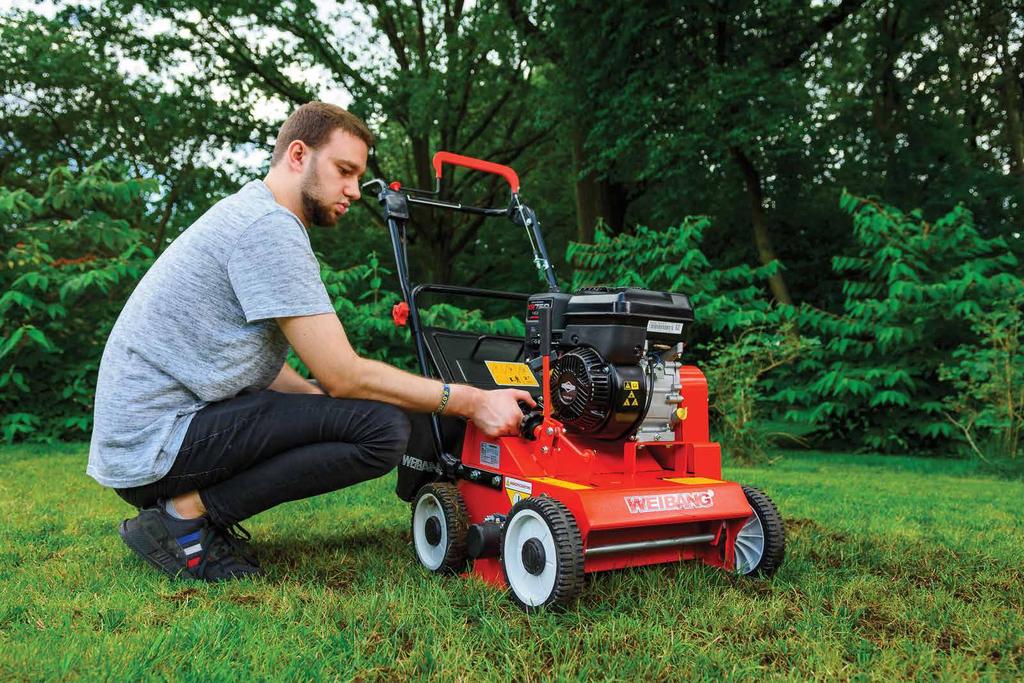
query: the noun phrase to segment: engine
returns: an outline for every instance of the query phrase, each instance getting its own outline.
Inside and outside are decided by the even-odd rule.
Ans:
[[[528,359],[539,357],[541,345],[540,316],[544,310],[550,310],[553,361],[549,378],[553,414],[571,432],[608,440],[634,437],[643,441],[672,440],[677,417],[676,410],[680,399],[679,372],[684,328],[693,321],[693,309],[687,296],[680,294],[629,288],[592,287],[579,290],[575,294],[547,293],[530,296],[527,309],[526,334]]]

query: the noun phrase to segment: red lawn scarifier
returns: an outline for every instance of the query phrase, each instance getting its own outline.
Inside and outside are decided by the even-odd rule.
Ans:
[[[709,438],[707,382],[698,368],[682,364],[684,328],[694,320],[686,295],[625,288],[587,288],[570,295],[559,291],[534,212],[520,201],[518,175],[509,167],[441,151],[433,159],[438,184],[431,192],[372,181],[387,220],[405,302],[394,308],[395,323],[410,325],[423,375],[485,388],[518,387],[533,393],[540,408],[525,408],[519,435],[490,439],[462,420],[424,415],[415,424],[408,454],[399,469],[398,495],[412,502],[412,538],[418,560],[432,572],[470,572],[495,585],[508,586],[515,602],[526,610],[566,605],[580,593],[585,573],[693,559],[745,575],[771,576],[781,564],[784,552],[784,525],[772,501],[760,491],[721,479],[720,447]],[[406,258],[405,237],[410,207],[419,205],[509,219],[529,235],[535,262],[550,291],[531,295],[437,284],[411,285]],[[526,306],[526,338],[459,332],[421,325],[416,300],[425,294],[521,300]],[[447,163],[501,176],[511,187],[510,205],[503,208],[471,207],[439,198],[442,167]]]

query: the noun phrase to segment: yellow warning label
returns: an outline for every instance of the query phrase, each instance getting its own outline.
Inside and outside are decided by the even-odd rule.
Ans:
[[[700,477],[682,477],[678,478],[666,478],[664,481],[687,485],[701,485],[723,483],[722,480]]]
[[[634,390],[630,390],[623,403],[623,407],[631,407],[639,405]],[[631,383],[635,385],[635,382]]]
[[[504,386],[527,386],[538,387],[539,385],[533,373],[525,363],[491,361],[487,359],[485,363],[495,383]]]
[[[513,505],[531,496],[533,487],[531,482],[511,477],[506,476],[504,480],[504,489],[510,501]]]
[[[624,389],[629,390],[639,390],[639,381],[628,381],[624,383]]]
[[[590,486],[548,477],[535,477],[533,481],[572,490],[580,490],[593,488]]]

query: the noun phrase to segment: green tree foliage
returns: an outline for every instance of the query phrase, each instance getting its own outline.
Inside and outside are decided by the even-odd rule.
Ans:
[[[962,434],[969,453],[997,469],[1008,468],[1019,470],[1024,452],[1024,344],[1024,290],[1018,281],[1000,293],[993,309],[975,313],[970,322],[971,328],[978,338],[955,349],[951,360],[940,366],[940,379],[952,387],[952,393],[944,398],[944,415]]]
[[[413,3],[370,2],[363,5],[345,2],[210,1],[202,0],[171,4],[157,1],[111,0],[94,9],[75,9],[76,16],[158,73],[165,73],[167,64],[178,64],[186,74],[188,62],[215,100],[261,122],[258,144],[270,146],[277,126],[298,105],[317,98],[339,101],[371,123],[381,139],[370,162],[371,174],[430,190],[436,180],[430,159],[441,148],[504,163],[520,162],[529,148],[544,139],[550,129],[549,115],[537,103],[530,72],[505,13],[494,3],[454,3],[429,0]],[[422,270],[440,281],[479,279],[503,263],[479,267],[480,235],[487,232],[482,217],[448,212],[420,211],[412,257]],[[465,200],[506,204],[509,190],[499,179],[446,169],[447,190]],[[347,266],[351,236],[323,235],[326,255]],[[379,212],[368,202],[351,217],[380,225]],[[358,236],[366,250],[384,248],[382,231]],[[506,234],[491,231],[488,240],[500,243]],[[139,22],[154,27],[146,32],[132,28]],[[256,110],[275,112],[269,121]],[[517,163],[524,176],[531,169]]]
[[[925,221],[920,212],[905,213],[879,202],[844,194],[841,208],[852,216],[858,249],[854,255],[834,257],[833,268],[845,278],[843,310],[839,316],[804,305],[798,317],[801,327],[822,339],[821,354],[801,367],[802,377],[792,379],[776,398],[806,405],[789,410],[788,417],[819,426],[845,445],[891,452],[931,450],[952,454],[964,441],[993,440],[1013,449],[1019,448],[1021,353],[1020,309],[1024,290],[1017,260],[1002,237],[986,237],[974,223],[972,213],[958,206],[935,222]]]
[[[6,95],[0,98],[0,183],[10,187],[21,187],[37,194],[45,190],[50,172],[59,165],[78,171],[108,161],[126,167],[132,176],[150,178],[159,185],[147,198],[148,222],[137,226],[144,231],[143,239],[158,253],[215,200],[235,189],[244,175],[230,162],[211,163],[216,155],[235,150],[242,156],[256,144],[263,145],[272,124],[256,114],[252,100],[219,98],[214,92],[216,84],[192,66],[192,57],[186,52],[168,56],[150,66],[143,60],[144,44],[137,43],[143,22],[133,13],[115,16],[73,6],[64,6],[52,19],[28,11],[0,15],[0,91]]]
[[[86,437],[89,433],[96,374],[105,339],[131,289],[151,262],[154,252],[146,245],[140,220],[147,198],[157,187],[153,180],[124,179],[119,168],[98,164],[78,175],[61,166],[50,173],[45,191],[39,195],[0,186],[0,229],[6,240],[0,268],[0,359],[3,363],[0,378],[0,430],[7,441],[32,432],[45,437]]]
[[[798,3],[764,0],[686,4],[614,1],[550,3],[506,0],[507,7],[536,63],[549,64],[560,87],[549,90],[547,105],[565,113],[564,144],[573,145],[580,238],[587,242],[598,219],[617,232],[638,224],[665,225],[686,214],[711,214],[717,230],[706,241],[704,251],[716,264],[781,260],[787,267],[770,281],[773,297],[834,309],[842,298],[840,283],[827,268],[829,259],[852,245],[845,218],[837,208],[839,189],[844,186],[859,194],[879,194],[899,206],[919,206],[930,216],[959,203],[974,211],[989,234],[1013,235],[1024,197],[1023,160],[1024,74],[1024,4],[986,0],[956,3],[880,0]],[[1020,251],[1019,236],[1010,247]]]

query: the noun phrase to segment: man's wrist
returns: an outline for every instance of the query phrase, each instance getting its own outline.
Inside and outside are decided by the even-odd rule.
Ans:
[[[444,414],[468,418],[472,417],[474,409],[482,397],[479,396],[483,391],[472,386],[457,384],[450,384],[450,394]]]
[[[440,402],[433,412],[436,415],[442,415],[445,413],[451,394],[451,386],[447,383],[443,383]]]

